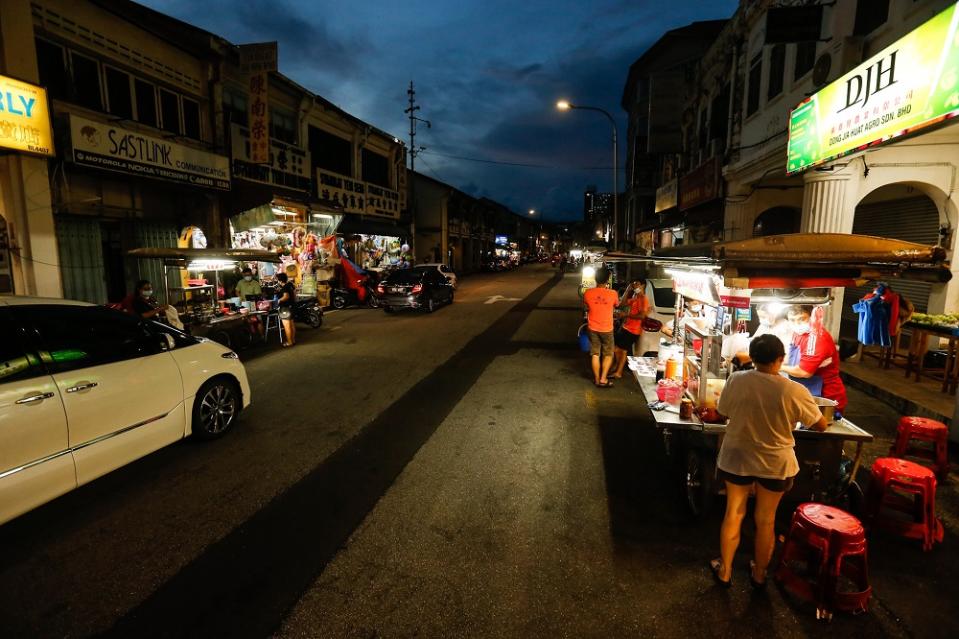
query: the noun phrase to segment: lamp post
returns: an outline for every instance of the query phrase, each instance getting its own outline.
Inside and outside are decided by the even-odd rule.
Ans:
[[[612,127],[613,161],[613,250],[617,250],[618,246],[618,139],[616,122],[609,112],[601,108],[596,107],[575,105],[566,100],[559,100],[556,105],[558,109],[562,111],[576,109],[594,111],[603,114],[609,121]]]

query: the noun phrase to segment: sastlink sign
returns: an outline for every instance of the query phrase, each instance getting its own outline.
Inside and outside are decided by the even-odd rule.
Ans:
[[[70,114],[72,158],[76,164],[129,174],[172,181],[197,186],[222,190],[230,190],[230,175],[229,162],[226,157],[138,133],[134,131],[86,119]]]
[[[799,104],[790,114],[787,160],[787,173],[794,173],[860,150],[886,142],[959,115],[959,3],[950,7]]]

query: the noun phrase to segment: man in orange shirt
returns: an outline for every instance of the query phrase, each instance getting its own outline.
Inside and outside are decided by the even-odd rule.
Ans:
[[[608,287],[610,273],[608,269],[602,268],[597,270],[595,277],[596,287],[587,290],[584,295],[584,304],[587,310],[587,322],[589,331],[591,362],[595,385],[599,387],[611,387],[612,383],[608,381],[607,376],[613,362],[614,346],[614,326],[613,315],[619,301],[617,293]]]
[[[621,379],[627,359],[627,355],[632,353],[633,348],[643,331],[643,322],[651,308],[650,302],[645,294],[646,282],[640,278],[636,278],[630,283],[619,303],[619,309],[628,309],[620,316],[624,318],[622,326],[614,338],[615,346],[615,371],[610,377],[614,379]]]

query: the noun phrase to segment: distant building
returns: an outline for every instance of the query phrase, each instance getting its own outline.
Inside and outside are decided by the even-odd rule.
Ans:
[[[587,189],[584,194],[584,221],[591,230],[591,240],[601,239],[605,241],[610,241],[613,221],[613,194],[597,192],[596,187],[591,185]]]

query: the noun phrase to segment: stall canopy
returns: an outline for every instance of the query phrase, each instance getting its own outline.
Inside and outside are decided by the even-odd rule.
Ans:
[[[409,227],[396,224],[392,222],[359,217],[354,215],[346,215],[336,230],[337,233],[345,235],[374,235],[403,238],[409,236]]]
[[[161,259],[169,262],[217,261],[254,262],[252,261],[279,263],[281,258],[278,254],[268,251],[245,249],[214,248],[210,249],[180,248],[159,248],[152,247],[134,249],[128,252],[130,256],[143,259]]]
[[[746,289],[763,289],[835,287],[857,286],[869,281],[900,279],[944,283],[952,279],[944,248],[891,239],[860,235],[800,233],[770,236],[700,246],[698,255],[689,255],[687,250],[662,249],[650,257],[619,253],[606,254],[606,261],[649,261],[665,266],[707,270],[722,276],[728,286]]]

